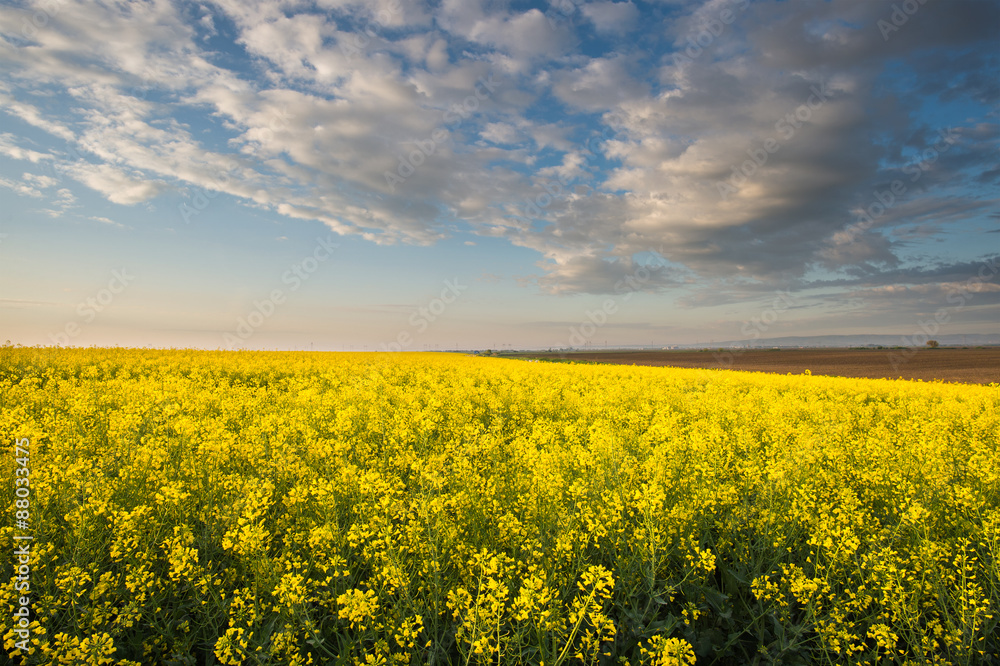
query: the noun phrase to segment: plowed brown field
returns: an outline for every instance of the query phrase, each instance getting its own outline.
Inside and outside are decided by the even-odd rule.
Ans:
[[[800,374],[808,369],[812,374],[849,377],[936,380],[979,384],[1000,383],[1000,347],[981,348],[947,348],[910,350],[842,349],[719,350],[701,351],[676,350],[654,351],[585,351],[561,353],[537,352],[508,355],[516,357],[604,363],[717,369]]]

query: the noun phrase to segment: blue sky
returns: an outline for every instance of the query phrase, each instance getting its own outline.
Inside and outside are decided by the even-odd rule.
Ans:
[[[0,5],[0,338],[23,344],[174,346],[211,348],[400,349],[672,344],[794,335],[913,334],[933,320],[941,336],[996,332],[1000,318],[999,94],[1000,5],[969,0],[693,1],[624,2],[569,0],[530,2],[365,0],[167,2],[44,0]]]

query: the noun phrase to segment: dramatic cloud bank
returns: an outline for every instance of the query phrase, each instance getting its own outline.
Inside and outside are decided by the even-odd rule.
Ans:
[[[340,235],[358,235],[377,244],[432,244],[459,232],[500,239],[538,253],[538,273],[524,281],[526,288],[557,294],[605,294],[646,263],[661,267],[643,287],[678,294],[675,306],[694,307],[737,301],[783,289],[817,289],[874,303],[891,296],[897,305],[970,278],[997,249],[998,132],[1000,5],[992,1],[940,0],[791,2],[736,0],[633,2],[557,0],[549,4],[479,0],[220,0],[200,3],[159,0],[38,0],[0,6],[0,109],[38,132],[30,136],[0,132],[0,156],[20,164],[25,176],[0,180],[4,195],[43,199],[55,217],[74,206],[78,183],[125,207],[180,193],[179,219],[196,219],[205,200],[220,195],[294,219],[322,221]],[[996,304],[998,295],[985,289],[976,304]]]

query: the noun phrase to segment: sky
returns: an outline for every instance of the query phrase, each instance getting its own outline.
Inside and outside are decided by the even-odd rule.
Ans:
[[[833,334],[950,335],[996,333],[1000,327],[1000,3],[990,0],[709,0],[504,2],[485,0],[215,0],[14,0],[0,6],[0,338],[27,345],[359,350],[660,345]]]

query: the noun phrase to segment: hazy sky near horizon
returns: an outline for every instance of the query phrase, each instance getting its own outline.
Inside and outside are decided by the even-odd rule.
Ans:
[[[346,349],[669,344],[796,335],[883,333],[910,335],[930,327],[941,335],[997,332],[1000,321],[1000,3],[987,0],[709,0],[508,2],[483,0],[138,1],[17,0],[0,5],[0,340],[37,344]]]

